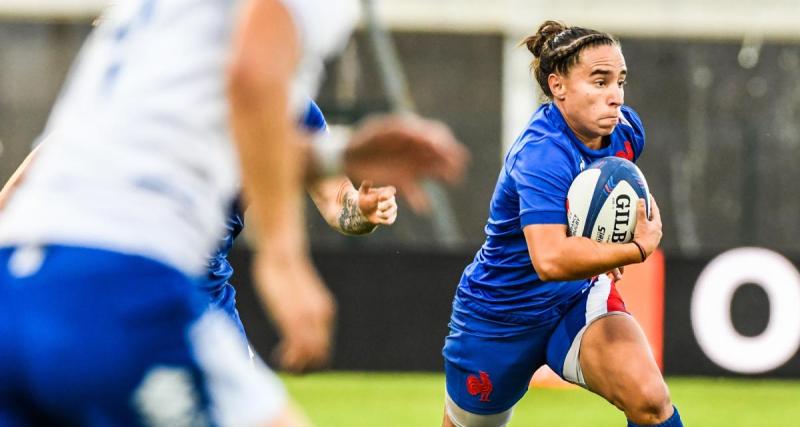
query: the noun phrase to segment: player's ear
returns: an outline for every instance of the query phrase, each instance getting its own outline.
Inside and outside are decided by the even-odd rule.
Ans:
[[[548,85],[552,94],[553,94],[553,98],[562,101],[565,99],[565,94],[566,90],[562,76],[555,73],[551,73],[548,77]]]

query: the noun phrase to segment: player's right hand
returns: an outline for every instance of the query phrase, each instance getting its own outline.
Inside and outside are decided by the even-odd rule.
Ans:
[[[304,254],[291,255],[284,253],[272,253],[260,252],[255,261],[254,268],[260,291],[267,305],[267,310],[274,320],[281,336],[281,342],[276,350],[275,356],[281,368],[294,373],[300,373],[324,367],[329,363],[335,314],[336,309],[334,299],[319,277],[308,256]]]
[[[662,238],[662,223],[659,209],[655,199],[651,194],[650,198],[651,204],[651,218],[647,219],[645,204],[644,200],[639,199],[637,207],[637,224],[634,233],[633,239],[640,245],[645,252],[645,254],[648,258],[657,248]]]
[[[372,187],[371,181],[363,181],[358,190],[358,209],[371,225],[392,225],[395,221],[397,217],[397,205],[395,197],[396,190],[394,186],[378,187]]]

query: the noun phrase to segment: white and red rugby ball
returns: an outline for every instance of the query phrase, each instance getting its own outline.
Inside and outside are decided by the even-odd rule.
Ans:
[[[605,157],[591,164],[575,177],[568,192],[567,199],[567,208],[568,230],[570,236],[583,236],[598,242],[629,243],[632,239],[637,220],[637,205],[640,198],[645,200],[646,214],[650,218],[650,198],[648,186],[643,174],[633,162],[619,157]]]

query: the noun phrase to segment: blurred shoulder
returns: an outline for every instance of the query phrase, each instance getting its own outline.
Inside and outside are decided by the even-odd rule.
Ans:
[[[541,134],[531,133],[520,138],[512,147],[506,159],[506,168],[510,170],[517,169],[530,170],[571,169],[576,162],[576,156],[569,141],[561,138],[556,134],[549,133]]]
[[[322,0],[281,0],[292,16],[301,38],[305,50],[317,53],[324,57],[328,56],[341,48],[354,28],[360,17],[360,10],[359,3],[355,0],[342,0],[338,1]]]

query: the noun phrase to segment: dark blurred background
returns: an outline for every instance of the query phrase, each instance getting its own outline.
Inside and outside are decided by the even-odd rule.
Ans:
[[[693,255],[710,254],[741,245],[766,246],[788,254],[797,254],[800,231],[796,218],[800,208],[800,168],[795,166],[800,158],[800,43],[765,40],[754,60],[743,58],[741,41],[621,37],[629,72],[626,103],[638,111],[647,129],[647,147],[639,163],[664,214],[663,249],[669,254]],[[418,112],[447,122],[474,154],[465,184],[448,192],[464,248],[474,249],[481,245],[488,204],[508,139],[503,141],[503,71],[504,35],[400,31],[393,34]],[[74,55],[90,29],[89,23],[0,22],[0,179],[9,177],[40,132]],[[333,123],[351,123],[367,112],[387,110],[390,106],[363,31],[355,37],[346,59],[334,62],[318,101]],[[315,248],[386,247],[436,248],[438,242],[430,219],[413,215],[401,202],[401,213],[395,226],[380,230],[368,239],[345,237],[331,231],[311,207],[308,214]],[[538,97],[530,92],[529,110],[536,108]]]

